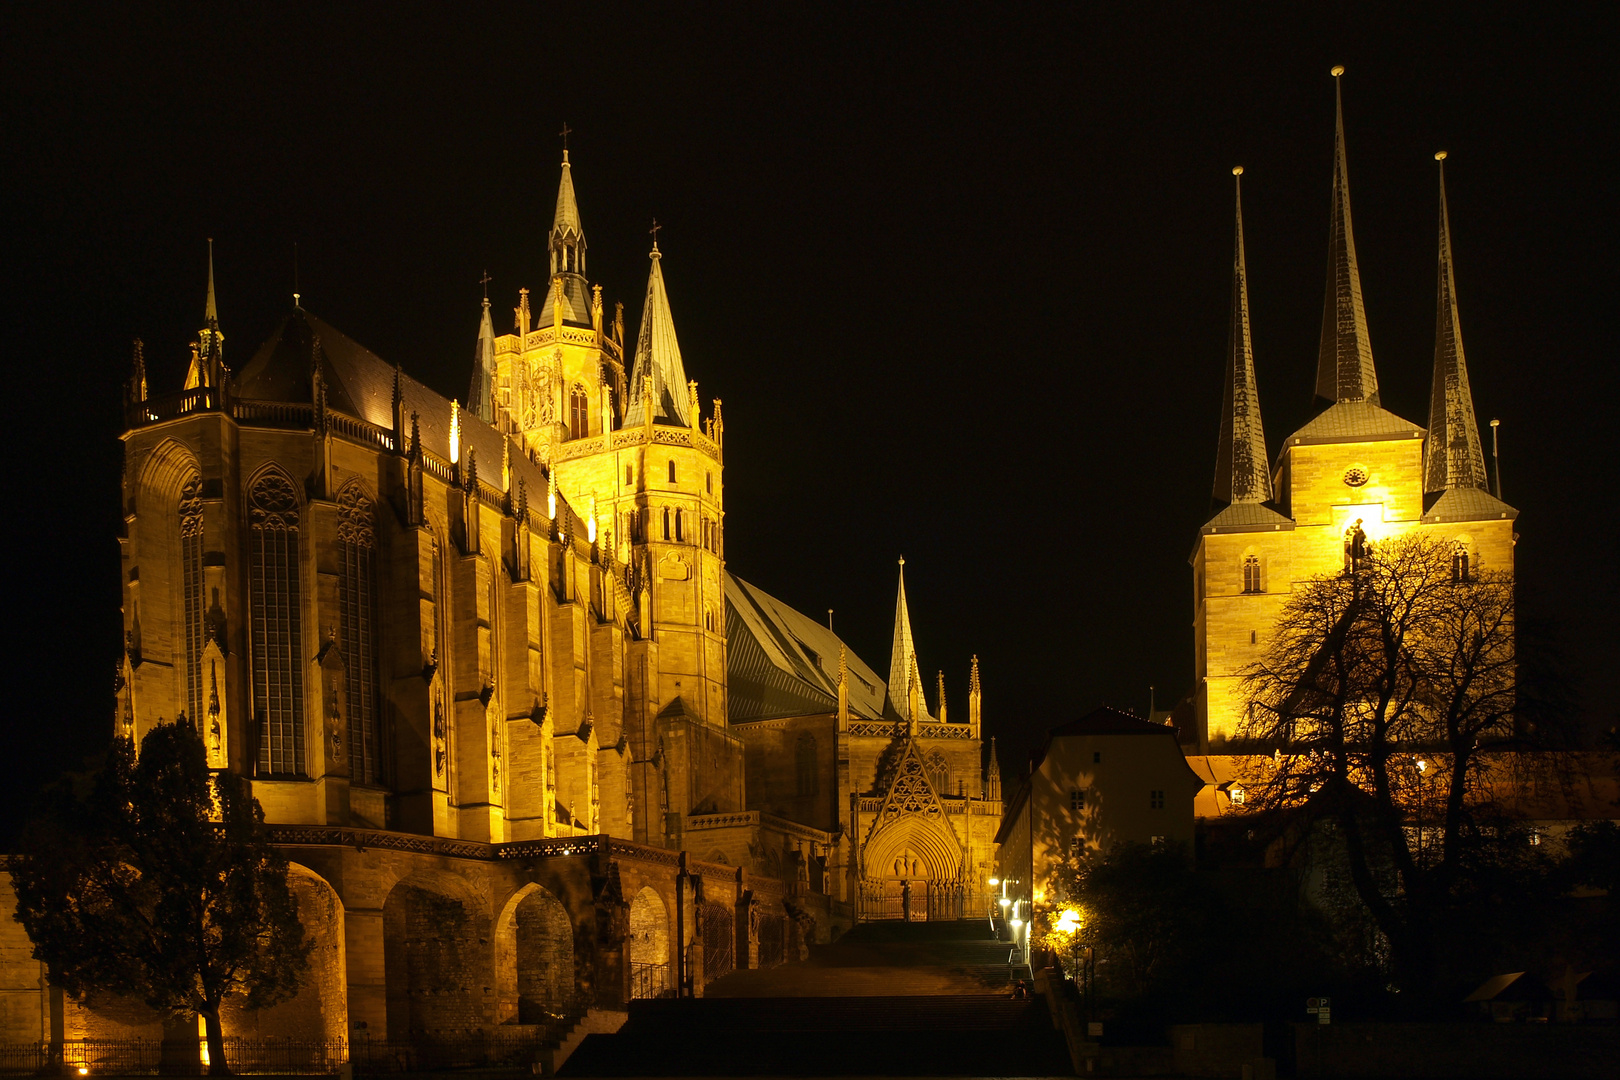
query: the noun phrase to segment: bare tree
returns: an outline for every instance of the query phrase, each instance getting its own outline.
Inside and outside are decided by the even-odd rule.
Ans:
[[[1270,755],[1250,778],[1251,807],[1305,809],[1310,816],[1326,816],[1340,832],[1355,891],[1386,938],[1400,979],[1416,988],[1432,984],[1445,912],[1458,902],[1464,873],[1482,851],[1504,839],[1492,785],[1528,745],[1526,732],[1516,729],[1514,598],[1512,577],[1500,572],[1474,572],[1442,541],[1411,535],[1359,548],[1343,574],[1309,580],[1291,594],[1266,657],[1247,674],[1248,710],[1238,738],[1248,749]]]

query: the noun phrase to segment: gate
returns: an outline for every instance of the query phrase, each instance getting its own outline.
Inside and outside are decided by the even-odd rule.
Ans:
[[[714,902],[704,902],[703,909],[704,977],[705,983],[732,971],[735,966],[736,921],[733,911],[726,905]]]

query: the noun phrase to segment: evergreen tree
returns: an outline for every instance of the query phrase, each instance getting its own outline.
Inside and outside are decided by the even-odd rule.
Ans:
[[[265,1008],[295,994],[310,951],[289,886],[286,860],[270,846],[262,813],[244,777],[208,768],[205,746],[190,725],[160,724],[143,739],[138,757],[129,740],[116,739],[103,769],[86,784],[57,786],[26,830],[20,850],[7,861],[18,894],[18,917],[55,984],[76,998],[105,994],[134,997],[175,1018],[205,1017],[211,1074],[228,1073],[219,1016],[226,997],[238,995],[249,1009]]]

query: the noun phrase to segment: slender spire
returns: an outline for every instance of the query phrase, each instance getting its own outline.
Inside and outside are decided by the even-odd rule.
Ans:
[[[1241,196],[1241,165],[1233,169],[1236,193],[1236,211],[1232,295],[1227,363],[1213,497],[1223,503],[1260,503],[1272,500],[1272,488],[1260,411],[1251,340]]]
[[[1364,400],[1379,406],[1380,401],[1365,313],[1353,234],[1347,176],[1346,149],[1342,109],[1342,66],[1331,69],[1335,80],[1336,110],[1336,143],[1330,230],[1330,252],[1319,356],[1316,396],[1323,403]]]
[[[661,254],[657,246],[656,237],[649,256],[651,263],[646,296],[630,381],[631,402],[625,420],[626,427],[640,424],[648,417],[646,379],[651,379],[651,419],[677,426],[691,427],[689,390],[661,270]]]
[[[904,585],[904,557],[899,559],[899,583],[896,604],[891,662],[887,690],[892,705],[902,719],[911,720],[910,707],[912,672],[915,666],[915,652]]]
[[[550,288],[537,320],[541,327],[561,321],[586,326],[592,325],[590,298],[586,282],[586,243],[576,198],[568,152],[565,145],[553,222],[548,241],[551,278],[561,278],[561,288]]]
[[[220,382],[223,374],[222,359],[222,347],[224,336],[219,329],[213,267],[212,239],[208,238],[207,276],[204,326],[199,331],[185,385],[186,390],[202,386],[213,386]]]
[[[1429,424],[1425,448],[1425,493],[1432,493],[1454,488],[1489,489],[1466,367],[1454,281],[1453,260],[1444,176],[1444,150],[1434,155],[1439,163],[1440,205],[1437,301],[1434,360]]]
[[[495,335],[492,320],[490,302],[486,294],[482,302],[482,312],[475,355],[475,361],[468,398],[468,410],[486,423],[494,424],[493,397],[492,390],[496,366],[494,352]]]
[[[213,265],[212,239],[208,238],[208,273],[205,309],[205,324],[216,329],[218,322]]]
[[[985,780],[985,797],[990,800],[997,801],[1001,800],[1001,773],[996,748],[996,740],[992,736],[989,750]]]

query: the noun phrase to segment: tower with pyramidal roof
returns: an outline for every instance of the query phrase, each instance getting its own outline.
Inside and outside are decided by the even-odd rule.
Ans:
[[[1268,458],[1252,349],[1241,194],[1236,213],[1230,326],[1211,518],[1202,526],[1191,560],[1194,581],[1195,689],[1201,745],[1217,751],[1243,722],[1243,672],[1262,657],[1295,583],[1343,570],[1350,546],[1364,539],[1373,542],[1417,530],[1452,544],[1455,573],[1513,569],[1516,511],[1490,493],[1463,352],[1442,161],[1437,306],[1430,416],[1427,429],[1383,409],[1365,311],[1351,214],[1340,68],[1335,68],[1335,141],[1326,290],[1315,384],[1318,415],[1284,440],[1276,460]]]

